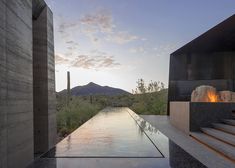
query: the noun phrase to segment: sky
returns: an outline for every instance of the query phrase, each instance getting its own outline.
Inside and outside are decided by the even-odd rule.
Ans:
[[[169,57],[171,53],[222,21],[235,13],[235,0],[151,0],[45,0],[53,12],[54,20],[54,36],[56,72],[56,91],[61,91],[67,87],[67,71],[70,71],[71,81],[71,88],[80,85],[84,85],[90,82],[94,82],[103,86],[108,86],[120,88],[130,92],[136,88],[136,81],[142,77],[146,83],[152,81],[160,81],[168,84]]]

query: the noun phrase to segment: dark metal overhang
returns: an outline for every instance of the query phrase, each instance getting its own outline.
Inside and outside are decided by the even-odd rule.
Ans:
[[[193,53],[205,53],[214,52],[235,51],[235,15],[232,15],[232,16],[222,22],[206,32],[195,39],[188,43],[171,54],[172,55],[190,54]]]

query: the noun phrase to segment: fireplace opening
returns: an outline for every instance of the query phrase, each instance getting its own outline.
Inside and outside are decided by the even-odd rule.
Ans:
[[[191,95],[191,102],[207,102],[211,103],[222,102],[235,102],[235,92],[229,91],[217,91],[215,87],[207,85],[203,85],[196,87],[193,91]]]

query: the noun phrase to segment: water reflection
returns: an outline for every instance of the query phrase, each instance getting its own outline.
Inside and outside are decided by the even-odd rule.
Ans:
[[[205,166],[189,154],[186,152],[172,141],[170,140],[156,128],[154,127],[149,123],[145,120],[140,117],[135,113],[129,109],[126,109],[130,115],[134,118],[137,123],[156,146],[166,158],[165,162],[166,162],[173,168],[206,168],[206,166]]]
[[[140,127],[128,112],[122,108],[106,108],[99,113],[94,117],[76,130],[70,135],[59,143],[53,150],[55,151],[47,153],[47,157],[163,157],[161,153],[158,151],[154,145],[145,134],[141,127]]]
[[[121,167],[136,168],[152,168],[156,167],[161,168],[204,168],[206,167],[182,149],[158,130],[140,117],[128,108],[106,108],[67,137],[41,158],[35,161],[29,168],[46,168],[44,167],[53,168],[75,168],[73,167],[81,168],[85,167],[106,168],[117,168]]]
[[[127,108],[126,107],[127,112],[133,117],[136,122],[141,128],[146,135],[154,144],[157,149],[161,152],[164,157],[169,157],[169,139],[156,128],[154,127],[149,123],[145,120],[140,117],[135,113],[131,110]]]

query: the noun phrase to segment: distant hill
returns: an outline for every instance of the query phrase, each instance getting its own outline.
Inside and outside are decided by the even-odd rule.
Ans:
[[[126,94],[130,94],[130,93],[121,89],[117,88],[115,88],[107,86],[101,86],[92,82],[89,83],[89,84],[82,86],[78,86],[71,89],[71,95],[74,96],[79,96],[96,95],[104,95],[113,96]],[[66,89],[57,93],[60,95],[64,95],[68,92],[67,91]]]

